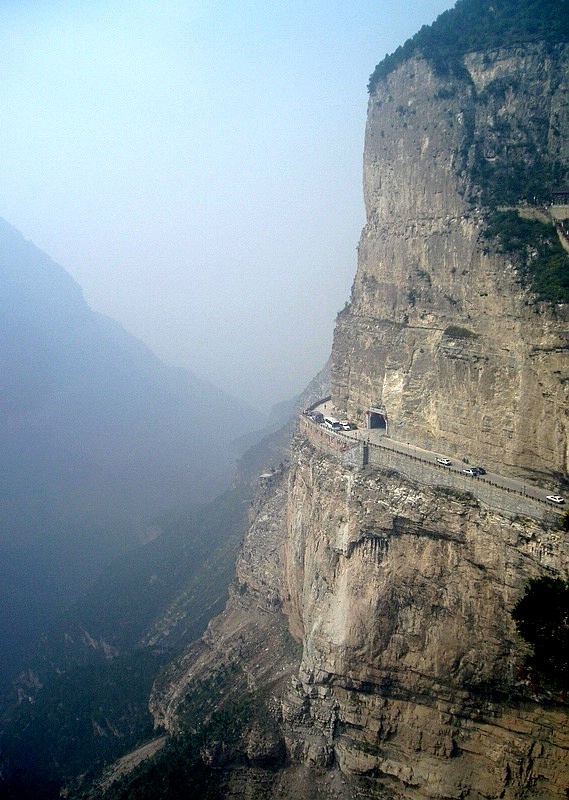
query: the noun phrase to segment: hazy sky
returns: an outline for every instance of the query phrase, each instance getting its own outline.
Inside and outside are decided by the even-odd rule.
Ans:
[[[345,0],[266,0],[195,0],[2,0],[0,7],[0,214],[74,276],[92,308],[113,317],[146,343],[165,361],[185,367],[263,409],[300,391],[329,356],[335,316],[347,300],[356,269],[356,247],[364,219],[361,179],[368,78],[379,60],[454,3],[446,0]]]

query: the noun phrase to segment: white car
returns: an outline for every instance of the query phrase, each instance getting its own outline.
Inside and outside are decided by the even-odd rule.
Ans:
[[[551,495],[546,497],[546,499],[553,503],[558,504],[564,504],[565,502],[564,498],[560,496],[556,495]]]
[[[452,461],[450,459],[446,458],[437,458],[436,461],[439,464],[445,466],[450,466],[452,465]]]
[[[357,425],[355,423],[345,420],[340,421],[340,422],[342,430],[347,431],[355,430],[357,429]]]

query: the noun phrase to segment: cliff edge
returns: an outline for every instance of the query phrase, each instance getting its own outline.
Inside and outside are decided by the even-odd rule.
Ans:
[[[261,487],[230,603],[200,644],[155,688],[153,708],[157,721],[176,732],[197,679],[235,669],[256,711],[237,744],[225,751],[219,743],[208,751],[226,797],[305,798],[566,798],[569,791],[569,714],[565,699],[529,687],[519,670],[526,651],[510,615],[530,577],[569,576],[569,541],[554,515],[541,520],[488,507],[472,493],[417,482],[403,470],[353,467],[315,445],[299,428],[293,443],[289,468]],[[364,189],[367,213],[351,300],[338,318],[332,350],[332,406],[362,427],[378,424],[390,438],[489,466],[496,472],[561,490],[567,475],[568,391],[568,257],[562,247],[564,187],[569,183],[569,46],[564,28],[555,40],[503,41],[485,49],[454,48],[446,61],[429,50],[428,34],[373,75],[364,153]],[[491,14],[489,3],[464,0],[456,10]],[[536,11],[530,0],[515,6],[522,18]]]

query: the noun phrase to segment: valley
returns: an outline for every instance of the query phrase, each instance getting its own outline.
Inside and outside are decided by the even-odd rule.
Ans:
[[[69,427],[71,462],[61,461],[66,491],[91,489],[86,477],[120,451],[103,484],[150,501],[154,484],[137,482],[147,472],[169,486],[170,510],[144,506],[155,535],[123,552],[45,634],[3,712],[0,769],[5,786],[27,789],[17,800],[68,798],[72,800],[401,800],[566,800],[569,792],[569,530],[569,254],[563,244],[569,170],[569,34],[566,0],[462,0],[377,65],[370,79],[363,159],[365,212],[351,294],[336,320],[329,364],[281,414],[281,424],[255,437],[228,479],[230,440],[239,433],[247,440],[249,417],[224,396],[204,394],[193,379],[166,371],[115,327],[92,317],[63,274],[59,309],[75,309],[73,332],[58,315],[67,345],[57,363],[82,366],[72,386],[54,371],[43,411],[89,405],[90,448],[75,454],[76,429]],[[36,405],[45,397],[24,380],[12,387],[13,411],[4,433],[14,455],[23,441],[31,463],[40,463],[30,446],[41,427]],[[85,318],[114,355],[111,381],[105,360],[70,345]],[[130,396],[137,413],[110,439],[121,397]],[[105,403],[86,405],[94,384]],[[22,354],[11,335],[10,355],[16,366]],[[241,432],[224,426],[237,418],[244,423]],[[223,492],[213,489],[220,476],[228,478]],[[53,308],[43,308],[43,321],[53,322]],[[119,386],[108,398],[101,386]],[[48,474],[45,498],[55,489]],[[42,527],[27,533],[38,542]]]

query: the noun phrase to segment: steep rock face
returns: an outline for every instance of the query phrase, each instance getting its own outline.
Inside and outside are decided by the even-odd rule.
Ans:
[[[510,614],[528,579],[543,574],[568,575],[567,536],[531,520],[507,518],[466,497],[416,486],[402,475],[349,471],[301,442],[292,461],[285,571],[291,629],[304,645],[298,680],[282,705],[290,752],[322,768],[338,767],[368,792],[395,791],[406,797],[562,797],[569,786],[568,718],[566,708],[540,703],[523,691],[515,673],[524,656]],[[332,402],[336,409],[363,424],[368,408],[384,407],[390,437],[495,467],[499,472],[547,482],[567,473],[568,307],[540,303],[515,266],[483,235],[488,187],[475,181],[501,169],[514,148],[521,163],[568,162],[568,142],[558,127],[567,114],[567,47],[547,51],[538,44],[466,57],[458,77],[441,79],[426,60],[415,56],[378,83],[370,99],[363,166],[367,222],[360,241],[358,270],[349,307],[339,315],[333,347]]]
[[[564,798],[569,774],[569,718],[565,707],[538,698],[516,674],[525,650],[514,630],[510,611],[530,576],[569,573],[568,537],[555,529],[553,520],[538,522],[495,513],[468,495],[418,485],[394,471],[356,470],[317,450],[299,434],[294,442],[291,470],[263,478],[237,568],[237,576],[226,611],[210,624],[207,634],[167,671],[154,688],[151,707],[157,722],[174,732],[188,724],[188,707],[194,720],[240,697],[257,704],[254,722],[246,726],[238,743],[227,747],[217,738],[204,751],[204,759],[223,776],[223,796],[257,800],[305,798],[391,797],[412,798]],[[194,705],[200,696],[207,698],[203,709]]]
[[[468,494],[416,484],[405,474],[376,469],[354,469],[317,449],[299,433],[292,447],[285,527],[259,514],[247,538],[238,569],[240,592],[234,592],[225,615],[212,625],[204,643],[222,653],[232,650],[239,608],[248,610],[244,665],[255,664],[256,687],[273,692],[269,712],[286,746],[286,757],[273,766],[271,781],[246,780],[226,786],[226,797],[275,798],[311,797],[444,798],[565,798],[569,787],[569,718],[566,705],[537,694],[518,677],[525,650],[514,629],[510,612],[532,576],[569,575],[569,542],[554,516],[544,522],[491,510]],[[349,307],[339,315],[332,354],[332,405],[363,425],[367,409],[384,406],[391,437],[487,464],[502,474],[519,474],[547,485],[567,472],[568,308],[541,303],[494,241],[483,239],[486,188],[476,182],[485,171],[499,170],[511,147],[536,171],[543,160],[568,162],[567,138],[559,134],[567,117],[567,47],[549,49],[537,44],[464,57],[463,69],[442,80],[424,58],[409,58],[376,86],[370,99],[364,165],[367,223],[360,242],[358,270]],[[289,649],[284,683],[279,645],[273,667],[266,661],[266,603],[286,612],[289,630],[300,645],[300,656]],[[166,699],[177,691],[175,683],[157,695],[156,716],[175,729],[178,710]],[[188,660],[180,684],[185,692],[212,661]],[[276,549],[256,556],[254,548],[266,540]]]
[[[291,629],[303,643],[297,683],[283,702],[290,752],[324,769],[336,765],[368,792],[395,791],[406,797],[562,797],[569,786],[568,718],[566,708],[540,703],[523,691],[515,673],[524,656],[509,615],[529,578],[544,574],[568,575],[567,536],[528,519],[511,519],[465,497],[417,486],[401,475],[346,470],[301,442],[292,461],[285,573]],[[567,474],[568,309],[539,302],[516,268],[483,233],[488,190],[475,180],[501,169],[515,147],[520,163],[569,162],[568,143],[559,126],[567,114],[567,47],[548,50],[538,44],[467,56],[457,77],[440,79],[425,58],[410,58],[376,86],[370,99],[363,167],[367,222],[360,241],[358,270],[349,308],[338,317],[333,349],[332,402],[336,409],[363,424],[368,408],[384,407],[391,437],[543,482]]]
[[[554,571],[568,574],[567,537],[526,519],[511,519],[484,508],[471,498],[416,485],[391,472],[348,470],[300,441],[291,477],[286,564],[291,628],[302,639],[303,653],[296,683],[284,701],[283,714],[290,753],[321,768],[336,765],[369,792],[391,787],[407,797],[542,797],[563,797],[569,775],[569,719],[565,709],[522,699],[516,671],[524,656],[509,613],[529,578]]]
[[[350,308],[339,316],[334,342],[332,399],[337,408],[362,421],[370,406],[384,406],[389,418],[389,435],[397,438],[541,478],[567,472],[567,386],[565,369],[569,342],[567,307],[546,308],[522,285],[516,269],[483,237],[482,208],[474,178],[499,169],[509,152],[516,149],[516,158],[531,165],[539,153],[551,163],[569,162],[569,139],[562,135],[569,111],[567,76],[569,48],[561,46],[550,53],[540,44],[485,54],[471,54],[464,59],[465,72],[458,78],[439,78],[426,60],[414,57],[380,83],[370,98],[364,161],[364,188],[368,219],[359,245],[359,263]]]

